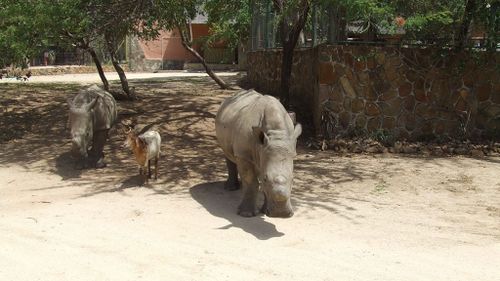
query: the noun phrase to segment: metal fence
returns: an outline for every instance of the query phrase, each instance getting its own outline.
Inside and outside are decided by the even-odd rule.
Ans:
[[[426,38],[422,37],[409,36],[403,27],[396,27],[378,26],[374,23],[370,25],[368,20],[361,20],[345,21],[345,9],[337,5],[312,4],[306,24],[297,43],[297,47],[312,47],[322,43],[337,44],[355,44],[413,46],[449,46],[454,45],[454,32],[443,32],[438,35],[434,34]],[[278,27],[279,16],[275,11],[271,0],[251,0],[252,17],[250,38],[251,50],[268,49],[281,47],[280,33]],[[480,32],[476,34],[471,33],[467,41],[468,47],[483,48],[488,44],[486,32]],[[500,14],[500,3],[492,11],[492,18],[496,17],[497,22]],[[500,38],[500,29],[493,37]],[[500,42],[496,42],[497,51],[500,46]],[[452,31],[459,27],[450,27]]]
[[[32,58],[30,62],[31,66],[38,66],[61,65],[83,65],[89,62],[89,60],[85,54],[81,51],[77,50],[69,50],[51,49],[45,51],[41,53],[36,57]]]

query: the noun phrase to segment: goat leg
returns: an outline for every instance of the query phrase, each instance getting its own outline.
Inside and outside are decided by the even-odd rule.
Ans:
[[[151,160],[148,160],[148,164],[147,162],[148,168],[148,178],[151,178]]]

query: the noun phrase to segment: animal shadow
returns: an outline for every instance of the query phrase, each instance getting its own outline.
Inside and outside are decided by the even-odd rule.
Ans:
[[[275,225],[264,220],[263,216],[258,216],[250,218],[241,217],[237,213],[237,208],[242,196],[241,190],[237,191],[228,191],[224,190],[224,182],[210,182],[196,185],[190,188],[190,193],[193,199],[194,199],[204,207],[212,215],[226,219],[230,222],[228,225],[220,227],[219,229],[228,229],[232,227],[240,228],[244,231],[253,235],[260,240],[267,240],[271,238],[283,236],[285,234],[277,230]]]
[[[58,156],[55,160],[56,173],[60,176],[61,176],[63,180],[78,178],[81,176],[82,170],[83,169],[77,169],[75,168],[76,164],[76,160],[72,158],[71,154],[72,153],[68,151],[63,153]]]

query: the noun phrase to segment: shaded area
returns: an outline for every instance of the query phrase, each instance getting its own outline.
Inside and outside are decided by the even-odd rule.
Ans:
[[[205,189],[218,192],[220,184],[210,184],[211,188],[202,186],[188,190],[197,182],[209,183],[224,180],[227,174],[223,154],[215,140],[214,118],[221,102],[236,91],[219,89],[210,79],[206,78],[175,78],[130,82],[141,99],[135,102],[119,101],[119,121],[136,117],[140,129],[149,128],[158,130],[162,137],[162,153],[159,162],[159,178],[145,186],[141,185],[136,162],[131,151],[121,149],[124,138],[119,125],[111,130],[109,142],[105,146],[107,167],[103,169],[75,170],[69,153],[71,146],[67,124],[67,98],[73,96],[83,86],[70,84],[0,84],[0,101],[3,106],[0,112],[0,123],[2,127],[2,136],[10,136],[0,141],[0,166],[18,165],[35,172],[49,172],[60,176],[62,180],[54,189],[84,185],[80,197],[86,197],[115,192],[126,194],[127,189],[146,188],[153,195],[165,195],[174,194],[189,197],[198,196]],[[417,165],[432,165],[439,169],[439,162],[433,158],[410,155],[391,155],[392,161],[384,161],[383,155],[375,157],[367,156],[346,157],[331,151],[323,152],[305,149],[299,143],[298,156],[295,162],[295,174],[292,203],[297,215],[306,215],[313,210],[327,211],[353,223],[359,223],[360,217],[357,210],[360,203],[378,207],[383,206],[385,200],[377,195],[390,188],[388,182],[390,177],[403,175],[408,172],[401,167],[399,163],[411,161]],[[228,195],[233,205],[221,204],[222,208],[231,208],[226,212],[218,213],[218,206],[209,199],[217,199],[216,195],[205,194],[203,198],[195,197],[209,212],[228,219],[235,227],[252,228],[252,223],[241,224],[236,214],[236,207],[241,197],[238,193]],[[268,226],[264,226],[267,230],[262,233],[252,233],[259,238],[276,235]],[[228,82],[235,85],[237,77],[228,77]],[[498,159],[487,157],[486,161],[498,164]],[[451,161],[458,163],[457,157]],[[210,202],[204,202],[206,196]]]
[[[239,228],[248,233],[254,235],[257,239],[266,240],[271,238],[283,236],[285,234],[278,231],[275,225],[264,220],[263,216],[259,216],[248,218],[239,216],[236,211],[241,199],[241,190],[231,192],[223,190],[224,182],[211,182],[209,183],[199,184],[190,188],[190,193],[193,199],[194,199],[204,207],[211,215],[229,220],[230,224],[220,227],[219,229]]]

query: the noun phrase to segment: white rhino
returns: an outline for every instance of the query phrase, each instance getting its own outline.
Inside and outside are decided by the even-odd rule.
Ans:
[[[100,88],[96,84],[80,91],[73,99],[68,99],[69,109],[69,122],[71,127],[72,149],[74,155],[81,159],[77,164],[77,168],[84,168],[90,165],[100,168],[105,166],[103,148],[108,136],[108,132],[116,120],[117,116],[117,108],[115,99],[111,94]]]
[[[293,160],[296,155],[296,141],[302,130],[300,123],[294,127],[292,120],[283,106],[276,98],[261,94],[253,90],[246,90],[238,93],[224,101],[217,114],[215,121],[217,140],[225,154],[228,171],[228,178],[224,187],[229,190],[239,189],[238,174],[240,174],[244,195],[238,209],[238,214],[247,217],[258,215],[257,197],[259,192],[259,185],[265,196],[265,202],[262,209],[268,216],[279,217],[291,217],[293,213],[290,199],[293,179]]]

